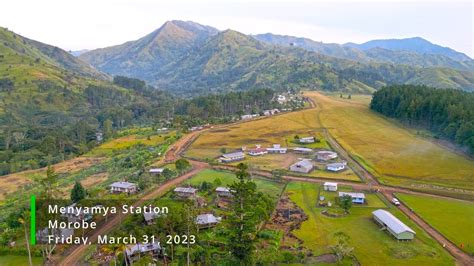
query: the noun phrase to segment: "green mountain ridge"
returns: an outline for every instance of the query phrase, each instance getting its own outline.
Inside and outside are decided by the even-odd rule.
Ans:
[[[341,44],[317,42],[310,39],[283,35],[268,34],[251,35],[256,39],[270,44],[291,47],[299,47],[311,51],[320,53],[325,55],[367,63],[374,62],[385,63],[400,64],[418,67],[440,67],[451,68],[464,71],[474,71],[474,60],[473,60],[461,53],[453,52],[437,53],[435,48],[433,53],[428,53],[429,49],[421,50],[411,49],[389,49],[393,46],[387,45],[383,45],[383,42],[377,42],[372,45],[366,47],[362,45],[350,44],[341,45]],[[379,43],[382,47],[376,46]],[[428,45],[434,45],[428,42]],[[385,41],[390,43],[390,40]]]
[[[132,76],[149,81],[152,75],[163,66],[186,54],[190,50],[204,43],[207,38],[219,32],[211,27],[201,25],[193,22],[173,21],[168,21],[161,27],[155,31],[135,41],[130,41],[120,45],[89,51],[80,55],[79,58],[95,66],[105,72],[115,75],[121,75]]]
[[[472,67],[469,62],[459,62],[441,55],[422,56],[413,52],[372,49],[365,51],[337,44],[329,44],[319,45],[316,51],[303,47],[296,42],[292,45],[282,45],[286,37],[311,45],[317,42],[285,36],[281,38],[275,35],[269,36],[279,41],[262,42],[255,36],[251,37],[232,30],[220,32],[192,22],[172,21],[166,23],[158,30],[136,41],[129,42],[122,45],[99,49],[84,54],[80,57],[105,72],[141,78],[153,85],[176,94],[190,96],[206,92],[217,92],[258,88],[270,88],[280,90],[305,88],[310,89],[336,90],[369,93],[386,85],[397,84],[421,84],[474,91],[473,71],[463,71],[441,66],[441,61],[448,65],[454,65],[465,70]],[[197,26],[198,34],[188,33]],[[202,33],[202,26],[207,30]]]

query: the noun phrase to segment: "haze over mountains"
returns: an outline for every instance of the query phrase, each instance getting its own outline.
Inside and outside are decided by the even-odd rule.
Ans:
[[[372,41],[364,44],[326,44],[302,38],[269,34],[250,36],[230,30],[220,32],[216,29],[193,22],[169,21],[157,30],[142,38],[119,45],[90,51],[82,54],[78,57],[110,75],[124,75],[140,78],[161,89],[172,91],[177,94],[191,95],[199,93],[266,88],[280,89],[299,88],[369,92],[388,84],[422,84],[438,87],[474,90],[474,60],[459,52],[433,44],[420,38]]]

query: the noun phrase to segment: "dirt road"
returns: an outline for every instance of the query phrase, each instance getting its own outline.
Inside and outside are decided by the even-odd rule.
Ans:
[[[155,189],[149,192],[133,204],[133,206],[142,206],[147,200],[151,200],[164,194],[173,187],[183,182],[208,166],[206,163],[195,161],[190,161],[193,168],[190,172],[176,178],[168,181]],[[192,132],[192,133],[185,135],[172,145],[170,149],[166,152],[164,162],[169,163],[176,160],[184,150],[201,132]],[[66,257],[58,264],[69,266],[74,265],[78,265],[89,247],[85,245],[79,245],[77,246],[72,246],[67,252]],[[106,234],[114,229],[125,218],[126,214],[119,213],[99,228],[95,230],[89,238],[92,242],[96,241],[98,236]]]

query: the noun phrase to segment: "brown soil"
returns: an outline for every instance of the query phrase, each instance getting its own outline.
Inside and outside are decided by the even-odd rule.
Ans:
[[[304,221],[308,219],[307,215],[293,202],[289,199],[288,194],[284,194],[280,199],[270,221],[266,225],[267,229],[283,231],[284,233],[281,245],[281,248],[290,250],[294,249],[293,247],[295,243],[302,244],[302,241],[292,234],[292,231],[299,228]]]

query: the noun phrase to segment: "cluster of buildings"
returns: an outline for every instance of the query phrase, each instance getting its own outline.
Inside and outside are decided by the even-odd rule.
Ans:
[[[253,156],[262,156],[269,153],[278,154],[284,154],[286,153],[288,149],[284,147],[283,146],[282,148],[280,144],[273,144],[272,147],[265,148],[260,146],[261,145],[256,145],[255,148],[248,149],[248,150],[244,147],[239,151],[235,151],[235,152],[223,154],[218,160],[219,162],[223,163],[227,163],[244,160],[245,158],[245,153],[246,151],[248,155]]]

